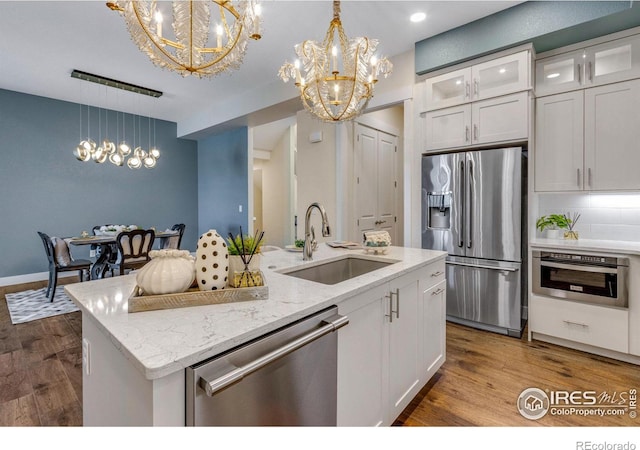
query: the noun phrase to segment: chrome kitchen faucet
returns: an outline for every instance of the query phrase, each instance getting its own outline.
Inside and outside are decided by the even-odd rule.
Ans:
[[[315,201],[307,209],[305,217],[305,239],[303,251],[303,260],[306,261],[312,260],[313,251],[317,245],[315,238],[315,233],[312,225],[310,228],[310,218],[313,208],[317,208],[320,212],[322,220],[322,235],[325,237],[330,236],[330,228],[324,207]]]

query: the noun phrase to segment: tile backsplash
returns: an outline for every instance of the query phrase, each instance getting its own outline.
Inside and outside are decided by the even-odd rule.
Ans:
[[[640,242],[640,193],[610,194],[581,193],[579,194],[538,194],[538,217],[542,215],[580,213],[581,215],[575,227],[582,239],[595,239],[633,241]]]

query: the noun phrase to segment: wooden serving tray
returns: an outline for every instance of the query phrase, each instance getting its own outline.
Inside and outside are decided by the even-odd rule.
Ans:
[[[241,288],[232,288],[228,287],[222,290],[210,291],[201,291],[197,287],[191,288],[185,292],[180,293],[156,295],[139,295],[140,289],[136,285],[128,303],[128,313],[197,306],[256,300],[264,300],[268,299],[268,286],[251,287]]]

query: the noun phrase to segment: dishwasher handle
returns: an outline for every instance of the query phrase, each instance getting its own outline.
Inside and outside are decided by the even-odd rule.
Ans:
[[[200,377],[198,384],[206,393],[210,397],[219,391],[239,381],[243,378],[267,365],[320,338],[329,333],[336,331],[349,323],[348,317],[336,314],[320,322],[323,326],[304,335],[290,342],[285,345],[262,356],[247,364],[237,368],[225,374],[210,381],[203,377]]]

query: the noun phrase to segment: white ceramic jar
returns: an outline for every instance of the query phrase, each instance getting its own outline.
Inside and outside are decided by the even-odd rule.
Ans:
[[[168,250],[153,250],[149,252],[150,261],[144,266],[136,272],[136,279],[138,287],[142,289],[143,295],[156,295],[185,292],[190,287],[194,280],[195,276],[195,265],[193,256],[186,250],[166,249]]]

